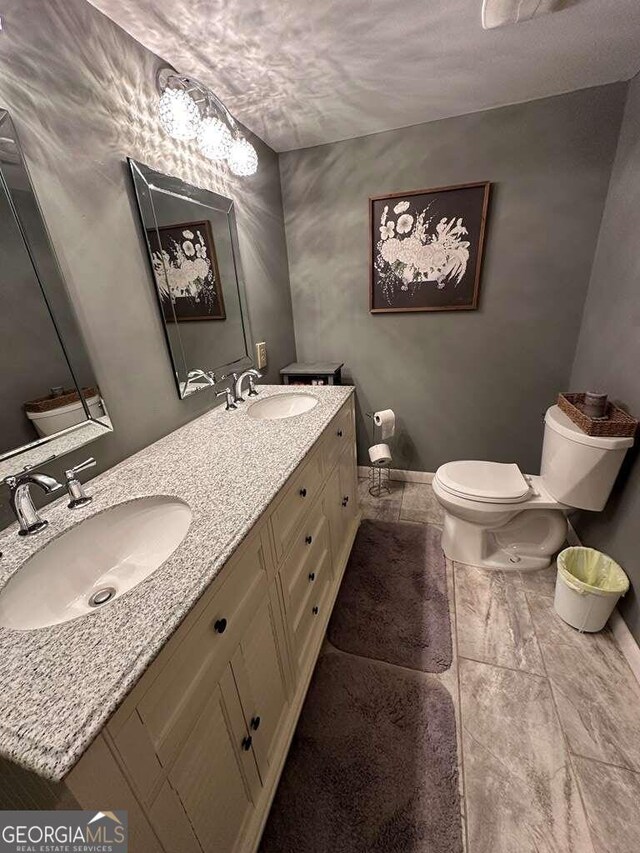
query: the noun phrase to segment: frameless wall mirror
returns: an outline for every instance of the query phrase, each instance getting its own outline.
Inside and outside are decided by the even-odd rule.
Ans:
[[[244,284],[241,270],[234,205],[232,200],[216,193],[192,186],[178,179],[152,170],[142,164],[129,160],[155,288],[179,395],[183,398],[211,387],[225,373],[251,366],[251,342]]]
[[[0,354],[2,361],[0,376],[0,480],[26,466],[37,465],[50,458],[65,454],[112,430],[67,292],[24,161],[14,126],[7,111],[0,108]]]

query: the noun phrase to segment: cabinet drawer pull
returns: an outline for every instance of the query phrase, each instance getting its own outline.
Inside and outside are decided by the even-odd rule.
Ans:
[[[248,751],[251,749],[252,745],[252,739],[251,735],[250,735],[243,737],[242,744],[241,743],[243,751]]]
[[[342,429],[338,429],[336,435],[337,433],[337,437],[342,437],[343,435],[343,431]]]
[[[226,618],[222,618],[214,621],[214,631],[219,634],[223,634],[227,627],[227,622]]]
[[[315,579],[315,572],[311,572],[308,576],[310,582],[313,582]]]
[[[258,715],[256,716],[255,716],[251,719],[250,726],[253,731],[257,731],[260,725],[261,721],[261,717]]]
[[[302,487],[299,491],[300,496],[304,498],[307,494],[307,492],[306,488]]]
[[[307,535],[305,538],[305,540],[306,544],[311,545],[313,540],[313,538],[311,535]]]
[[[316,616],[319,612],[319,608],[318,606],[314,606],[312,609],[312,613]]]
[[[344,496],[342,500],[342,506],[345,507],[346,507],[349,501],[349,496]]]

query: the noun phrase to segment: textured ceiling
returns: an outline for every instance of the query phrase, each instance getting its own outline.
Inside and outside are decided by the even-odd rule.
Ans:
[[[632,77],[640,68],[640,0],[563,0],[564,8],[547,16],[487,32],[481,28],[481,0],[234,0],[91,0],[92,4],[179,71],[194,75],[214,89],[238,118],[279,152],[523,101]]]

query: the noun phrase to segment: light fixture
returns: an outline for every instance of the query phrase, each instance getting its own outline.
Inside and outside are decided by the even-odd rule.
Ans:
[[[172,69],[164,67],[158,74],[157,82],[160,93],[158,108],[160,123],[164,130],[175,139],[184,140],[197,139],[197,147],[203,155],[214,161],[227,161],[231,172],[238,176],[249,176],[257,171],[258,157],[254,146],[243,136],[235,119],[220,99],[209,89],[193,77],[176,74]]]
[[[231,171],[238,176],[248,176],[253,174],[257,171],[258,159],[254,146],[241,136],[233,140],[230,151],[228,156],[228,160]]]
[[[226,124],[215,116],[206,116],[201,121],[197,136],[197,145],[202,154],[214,161],[223,160],[227,159],[231,150],[232,140],[231,132]]]
[[[198,108],[195,102],[188,93],[179,89],[166,88],[160,98],[158,108],[160,122],[163,128],[169,135],[178,140],[190,140],[196,137],[201,120]]]

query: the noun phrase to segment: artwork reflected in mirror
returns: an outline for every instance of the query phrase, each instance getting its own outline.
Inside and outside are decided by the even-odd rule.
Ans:
[[[22,155],[15,129],[8,113],[0,109],[0,353],[4,367],[0,381],[0,480],[27,465],[38,465],[48,458],[65,454],[110,431],[111,425],[77,323],[75,316]]]
[[[183,322],[195,320],[225,320],[224,300],[210,220],[193,222],[159,227],[147,231],[156,283],[160,297],[165,322]]]
[[[212,388],[215,377],[251,366],[251,341],[233,201],[217,193],[190,185],[177,178],[165,175],[137,162],[129,160],[152,280],[164,326],[172,370],[180,398]]]

